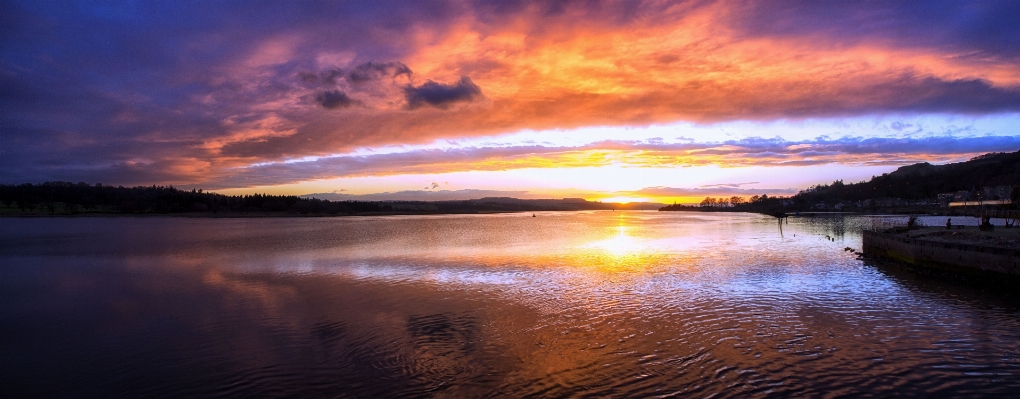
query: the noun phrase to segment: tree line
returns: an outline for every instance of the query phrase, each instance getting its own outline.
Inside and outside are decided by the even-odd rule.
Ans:
[[[361,201],[332,201],[309,198],[260,194],[233,196],[204,192],[200,189],[182,190],[169,186],[127,187],[96,184],[61,182],[47,182],[39,184],[0,185],[0,204],[10,208],[14,207],[23,212],[45,211],[53,214],[57,212],[73,214],[85,212],[132,213],[184,213],[195,212],[216,214],[221,213],[254,213],[335,214],[392,211],[392,205]]]
[[[177,214],[181,213],[234,214],[332,215],[371,213],[434,214],[537,211],[633,209],[635,204],[617,204],[585,201],[549,200],[521,200],[509,198],[485,198],[474,200],[436,201],[363,201],[347,200],[335,201],[313,198],[260,194],[232,196],[206,192],[200,189],[183,190],[168,186],[149,186],[127,187],[96,184],[61,182],[48,182],[39,184],[0,185],[0,212],[30,214],[122,213],[127,214]]]
[[[795,210],[809,209],[818,204],[859,203],[868,202],[873,209],[876,199],[898,199],[911,201],[936,200],[938,195],[959,192],[980,192],[987,187],[1011,186],[1011,191],[985,199],[996,200],[1012,199],[1013,208],[1020,206],[1020,151],[1012,153],[991,153],[978,156],[964,162],[941,165],[922,163],[901,167],[895,171],[878,176],[874,176],[869,180],[856,183],[845,183],[841,179],[828,184],[820,184],[801,191],[790,197],[753,196],[746,200],[738,196],[714,198],[709,196],[696,205],[675,204],[659,209],[665,211],[692,210],[712,211],[717,210],[775,213],[788,209]]]
[[[922,163],[901,167],[893,172],[873,177],[869,180],[856,183],[844,183],[841,179],[829,184],[816,185],[802,191],[795,196],[796,201],[808,203],[842,201],[862,201],[879,198],[898,198],[906,200],[935,199],[940,194],[964,191],[978,191],[985,187],[1006,186],[1020,187],[1020,151],[1012,153],[991,153],[979,156],[965,162],[942,165],[932,165],[928,163]],[[991,199],[1008,199],[1006,198],[987,198]]]
[[[741,196],[721,197],[717,198],[707,197],[696,205],[685,205],[677,203],[661,208],[660,211],[676,211],[697,209],[698,210],[709,210],[744,211],[757,212],[768,212],[780,209],[789,204],[791,200],[790,197],[770,196],[765,194],[761,195],[756,195],[746,198]]]

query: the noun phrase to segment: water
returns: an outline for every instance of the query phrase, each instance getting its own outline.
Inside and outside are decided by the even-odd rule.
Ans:
[[[791,218],[781,231],[775,220],[760,215],[639,212],[550,213],[536,214],[246,219],[130,218],[80,218],[0,219],[0,397],[398,397],[751,396],[993,396],[1020,393],[1020,300],[1011,294],[927,278],[861,260],[843,248],[861,249],[860,229],[906,223],[906,217],[834,216]],[[944,224],[944,218],[921,218],[928,225]],[[975,220],[954,217],[954,224],[976,224]]]

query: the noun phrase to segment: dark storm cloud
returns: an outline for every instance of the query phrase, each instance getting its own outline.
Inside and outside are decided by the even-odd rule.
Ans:
[[[347,108],[355,104],[355,101],[351,99],[348,95],[341,91],[337,90],[332,90],[319,93],[314,100],[324,108],[328,109]]]
[[[413,73],[408,66],[400,62],[380,62],[370,61],[353,67],[348,70],[343,68],[330,68],[323,70],[317,74],[313,72],[305,71],[298,72],[298,76],[303,84],[314,86],[320,84],[327,86],[336,86],[343,80],[357,87],[367,83],[380,81],[386,78],[395,78],[403,76],[411,80]]]
[[[299,73],[299,77],[302,82],[303,83],[311,85],[315,84],[319,82],[319,76],[313,73],[302,71]]]
[[[404,89],[407,102],[409,108],[414,109],[428,105],[440,108],[446,108],[452,104],[460,102],[469,102],[482,95],[481,89],[477,85],[473,83],[469,77],[463,76],[459,81],[453,84],[444,84],[435,82],[430,80],[420,86],[408,86]]]
[[[410,78],[412,74],[411,69],[403,63],[397,62],[389,62],[385,63],[379,62],[368,62],[357,66],[347,73],[347,80],[352,83],[361,83],[379,79],[383,77],[396,77],[402,75]]]
[[[331,69],[320,72],[321,81],[326,84],[331,85],[337,84],[337,79],[342,78],[345,74],[344,70],[340,69]]]

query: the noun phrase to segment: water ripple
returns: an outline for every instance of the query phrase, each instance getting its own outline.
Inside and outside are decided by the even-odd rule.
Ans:
[[[0,220],[0,396],[189,397],[576,397],[607,397],[886,396],[1004,396],[1020,390],[1020,301],[1009,294],[919,278],[860,260],[841,249],[860,246],[860,229],[903,222],[906,218],[844,216],[792,218],[780,234],[774,220],[756,215],[611,212],[529,214],[272,220],[132,219]]]

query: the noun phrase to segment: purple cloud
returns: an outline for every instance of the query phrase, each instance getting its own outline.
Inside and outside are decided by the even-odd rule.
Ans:
[[[474,100],[482,95],[481,89],[475,84],[467,76],[463,76],[458,82],[451,84],[444,84],[435,82],[430,80],[419,86],[408,86],[404,89],[409,109],[414,109],[429,105],[435,107],[444,109],[452,104],[460,102],[468,102]]]
[[[324,108],[328,109],[347,108],[355,104],[355,100],[353,100],[344,92],[337,90],[324,91],[315,97],[316,101]]]
[[[384,78],[393,78],[403,75],[408,78],[412,78],[412,72],[410,68],[402,63],[398,62],[368,62],[355,67],[347,73],[346,78],[349,82],[357,84]]]
[[[1020,150],[1020,136],[991,136],[966,138],[944,137],[897,138],[871,138],[851,137],[790,141],[779,139],[752,138],[710,143],[650,144],[646,142],[628,142],[604,141],[576,147],[543,146],[539,145],[503,147],[470,147],[446,150],[433,149],[373,155],[324,157],[314,161],[265,164],[236,169],[205,183],[203,187],[211,189],[244,186],[280,184],[297,180],[389,175],[393,174],[436,173],[477,170],[502,170],[524,168],[547,167],[551,161],[559,167],[599,166],[586,157],[584,162],[571,161],[573,154],[607,150],[643,153],[630,161],[645,167],[673,167],[687,165],[757,166],[806,166],[838,163],[868,165],[903,165],[930,160],[932,154],[952,160],[962,160],[980,153]],[[733,184],[702,187],[698,189],[715,192],[725,189],[741,190],[740,186],[754,183]],[[436,188],[439,184],[432,184],[428,189]]]
[[[0,1],[0,179],[14,183],[50,180],[82,180],[115,184],[214,183],[221,187],[247,186],[256,182],[289,183],[334,173],[312,165],[243,168],[248,165],[349,152],[355,149],[532,130],[657,124],[681,121],[761,120],[897,113],[987,114],[1020,112],[1019,65],[1020,29],[1014,20],[1020,6],[1013,2],[907,3],[854,3],[709,1],[680,3],[644,1],[624,2],[424,1],[410,2],[274,2],[210,1],[68,3],[41,1]],[[791,151],[780,142],[741,142],[742,157],[767,162],[809,163],[849,154],[917,153],[909,144],[933,154],[950,155],[1017,148],[1010,137],[897,143],[894,139],[814,140],[809,151]],[[666,151],[704,150],[705,155],[738,156],[709,146],[672,147],[658,142],[630,144],[620,141],[598,147]],[[815,51],[829,51],[831,57],[861,48],[878,55],[813,64]],[[347,158],[337,173],[390,173]],[[699,39],[676,47],[662,47],[678,28]],[[480,149],[440,156],[469,159],[498,151]],[[708,24],[685,25],[691,17],[709,19]],[[793,64],[775,64],[774,55],[787,56]],[[427,161],[414,161],[415,169],[428,170]],[[871,162],[899,162],[884,157]]]

